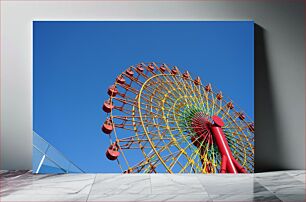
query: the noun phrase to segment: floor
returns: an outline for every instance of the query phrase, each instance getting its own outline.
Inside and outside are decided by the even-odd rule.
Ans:
[[[282,171],[252,174],[240,174],[236,175],[224,174],[211,175],[191,174],[87,174],[35,175],[28,171],[1,171],[0,196],[0,201],[102,201],[205,201],[305,201],[305,171],[292,170],[294,171]]]

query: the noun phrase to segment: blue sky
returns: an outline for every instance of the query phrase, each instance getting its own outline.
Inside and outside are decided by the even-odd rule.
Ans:
[[[33,130],[54,146],[73,162],[87,172],[120,172],[117,164],[106,159],[105,151],[109,144],[108,140],[101,131],[101,125],[105,119],[105,114],[100,108],[107,97],[107,87],[112,84],[119,73],[129,66],[141,62],[148,62],[152,61],[168,63],[177,66],[181,69],[187,69],[194,75],[199,75],[202,79],[213,83],[254,119],[254,58],[253,21],[201,22],[97,22],[67,22],[37,21],[33,23],[34,39],[34,104],[34,121]]]

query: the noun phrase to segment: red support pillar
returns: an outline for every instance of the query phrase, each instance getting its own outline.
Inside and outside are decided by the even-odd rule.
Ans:
[[[246,171],[238,162],[232,155],[231,157],[232,161],[236,168],[239,173],[248,173]]]
[[[227,168],[227,157],[224,155],[222,155],[221,170],[220,172],[222,173],[226,173],[227,171],[226,166]]]
[[[224,172],[231,173],[246,173],[245,169],[243,168],[233,156],[229,147],[227,140],[223,131],[221,127],[225,126],[221,118],[217,116],[213,116],[212,118],[214,122],[214,123],[211,127],[212,134],[214,135],[218,148],[222,157],[221,168],[221,173],[226,173]]]

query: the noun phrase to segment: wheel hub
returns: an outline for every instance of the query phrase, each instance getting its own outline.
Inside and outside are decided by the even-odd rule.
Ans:
[[[206,142],[209,144],[211,144],[212,140],[212,136],[211,129],[210,129],[212,125],[211,120],[210,122],[209,117],[202,112],[197,112],[192,119],[191,126],[192,130],[194,131],[195,135],[192,139],[193,143],[197,146],[204,144]]]

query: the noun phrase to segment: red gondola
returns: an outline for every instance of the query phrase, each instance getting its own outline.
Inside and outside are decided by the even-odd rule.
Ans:
[[[113,85],[109,87],[108,90],[108,95],[114,97],[117,95],[118,91],[118,90],[115,85]]]
[[[110,100],[106,100],[108,101],[105,101],[103,105],[103,109],[106,113],[110,113],[114,107],[111,101]]]
[[[196,85],[200,85],[201,83],[200,77],[198,76],[194,81],[195,86]]]
[[[113,130],[113,124],[111,120],[110,119],[109,117],[104,123],[102,127],[102,131],[106,134],[110,134]]]
[[[118,146],[114,143],[115,144],[111,144],[107,150],[106,153],[106,157],[110,160],[116,160],[120,154],[120,152],[118,150]]]

